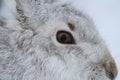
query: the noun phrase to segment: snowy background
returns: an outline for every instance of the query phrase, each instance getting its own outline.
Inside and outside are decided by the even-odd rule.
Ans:
[[[85,12],[92,17],[98,29],[101,34],[101,35],[106,42],[110,51],[114,58],[117,64],[118,70],[119,70],[118,75],[116,79],[116,80],[120,80],[120,0],[66,0],[69,1],[71,3],[77,8],[84,12]]]

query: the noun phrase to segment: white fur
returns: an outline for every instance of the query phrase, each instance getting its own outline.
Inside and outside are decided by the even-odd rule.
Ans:
[[[115,65],[115,63],[106,46],[104,41],[102,40],[97,31],[94,24],[88,16],[81,12],[75,9],[71,6],[67,4],[63,4],[58,2],[54,0],[19,0],[13,0],[9,1],[7,0],[3,0],[2,6],[0,10],[0,34],[0,80],[111,80],[109,77],[109,73],[106,72],[110,71],[115,77],[117,74],[117,69]],[[56,39],[56,33],[60,30],[64,30],[70,32],[73,36],[75,40],[76,44],[63,44],[59,43]],[[74,24],[75,28],[73,31],[68,27],[68,23]],[[112,65],[113,67],[109,66]]]

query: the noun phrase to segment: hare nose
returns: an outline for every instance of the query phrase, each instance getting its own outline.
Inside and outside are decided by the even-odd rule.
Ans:
[[[114,80],[115,79],[115,75],[113,73],[109,73],[108,76],[110,79],[110,80]]]
[[[118,72],[117,69],[116,65],[113,59],[112,61],[107,63],[104,65],[107,77],[111,79],[109,80],[114,80],[117,75]]]

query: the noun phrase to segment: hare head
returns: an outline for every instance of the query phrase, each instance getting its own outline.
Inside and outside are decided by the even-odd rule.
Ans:
[[[117,74],[117,70],[115,62],[110,53],[104,41],[99,34],[92,20],[84,13],[76,9],[72,6],[68,4],[63,4],[58,2],[54,0],[16,0],[16,9],[15,14],[13,19],[16,21],[17,28],[13,27],[9,29],[15,29],[13,33],[17,41],[19,46],[18,47],[22,50],[23,48],[24,53],[30,56],[31,62],[33,64],[32,67],[35,67],[32,74],[38,79],[33,78],[36,80],[114,80]],[[25,76],[30,74],[26,72],[26,75],[22,75],[24,76],[24,80],[32,80],[30,76]],[[26,70],[29,72],[30,69]],[[14,23],[10,23],[8,24],[12,24]],[[35,75],[37,73],[39,75]],[[26,66],[26,64],[23,65]]]

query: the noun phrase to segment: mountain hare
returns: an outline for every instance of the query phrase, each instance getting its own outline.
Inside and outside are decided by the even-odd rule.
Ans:
[[[70,5],[61,3],[55,0],[0,0],[1,3],[0,8],[0,80],[114,80],[117,74],[117,68],[115,62],[110,53],[105,43],[100,36],[96,29],[94,24],[88,16],[78,10],[74,8]]]

